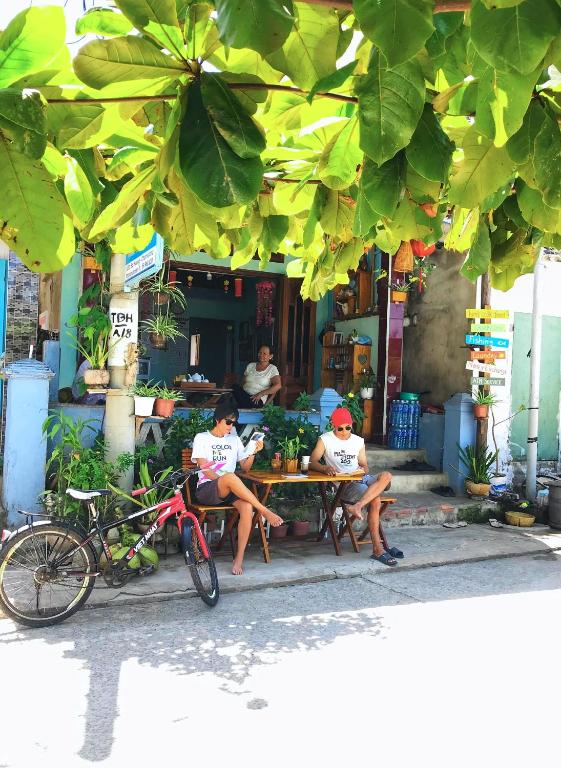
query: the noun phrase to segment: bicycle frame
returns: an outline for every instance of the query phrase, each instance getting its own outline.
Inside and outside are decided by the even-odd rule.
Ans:
[[[87,505],[91,516],[95,524],[90,530],[87,536],[80,544],[71,551],[66,553],[52,564],[53,569],[60,566],[62,562],[72,557],[78,550],[91,543],[97,536],[100,540],[108,563],[113,562],[113,557],[104,535],[110,528],[118,528],[132,520],[154,511],[160,511],[157,517],[144,534],[128,549],[127,553],[115,562],[127,564],[138,552],[155,532],[161,528],[172,515],[176,516],[177,525],[180,536],[182,532],[183,521],[187,518],[191,520],[198,534],[203,556],[208,559],[209,553],[205,537],[203,535],[196,515],[187,509],[180,488],[176,488],[173,496],[157,504],[147,508],[143,508],[121,519],[102,525],[98,523],[98,513],[93,500],[89,500]],[[132,496],[138,496],[151,489],[142,488],[132,492]],[[72,575],[85,575],[80,572],[72,571]],[[100,569],[94,574],[88,574],[97,576],[101,574]]]

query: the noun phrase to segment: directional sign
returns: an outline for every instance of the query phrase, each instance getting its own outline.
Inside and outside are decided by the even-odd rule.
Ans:
[[[509,327],[502,323],[490,323],[486,324],[482,323],[471,323],[470,329],[472,333],[481,332],[495,332],[504,333],[509,332]]]
[[[506,359],[506,351],[489,350],[485,350],[477,351],[472,350],[470,353],[471,360],[480,360],[484,362],[491,362],[497,359]]]
[[[162,265],[163,259],[163,250],[164,244],[163,239],[159,234],[155,233],[145,248],[141,250],[126,256],[125,278],[127,288],[134,287],[142,280],[158,272]]]
[[[478,309],[473,308],[471,309],[466,309],[465,314],[466,318],[471,319],[480,317],[485,318],[509,318],[510,315],[509,310]]]
[[[477,371],[481,371],[487,373],[494,374],[497,376],[506,376],[507,372],[506,369],[500,369],[493,365],[485,364],[472,361],[468,361],[466,364],[466,369],[471,370]]]
[[[478,335],[467,334],[465,337],[466,344],[477,346],[492,346],[505,349],[509,347],[509,340],[495,337],[485,337]]]
[[[471,381],[473,386],[505,386],[505,378],[494,378],[476,377],[472,377]]]

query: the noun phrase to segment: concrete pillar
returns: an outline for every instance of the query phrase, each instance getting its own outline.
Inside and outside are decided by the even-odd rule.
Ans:
[[[60,367],[60,341],[48,340],[43,343],[43,351],[42,355],[44,364],[53,372],[53,376],[49,383],[49,402],[58,402],[59,379]]]
[[[459,494],[463,495],[465,491],[465,480],[464,475],[458,473],[456,468],[461,469],[465,474],[466,468],[460,465],[458,446],[465,447],[469,445],[475,445],[476,427],[473,411],[473,401],[470,395],[466,393],[457,393],[444,404],[445,414],[443,464],[442,471],[448,473],[449,485]]]
[[[6,376],[8,383],[4,457],[3,505],[7,513],[7,523],[10,528],[16,527],[25,521],[17,512],[21,509],[30,512],[40,512],[42,508],[39,499],[40,495],[45,489],[45,468],[47,443],[42,431],[42,425],[48,414],[49,382],[54,376],[53,372],[44,364],[33,359],[25,359],[14,362],[6,368]]]
[[[333,411],[337,407],[341,404],[343,398],[334,389],[328,388],[318,388],[311,397],[311,408],[320,413],[320,432],[325,431],[326,426]]]
[[[81,253],[77,252],[62,272],[61,303],[60,334],[60,351],[59,388],[72,387],[77,367],[77,353],[75,345],[75,340],[77,336],[77,331],[75,327],[69,328],[67,324],[71,316],[77,313],[78,301],[81,294],[81,279],[82,275],[81,264],[82,258]]]

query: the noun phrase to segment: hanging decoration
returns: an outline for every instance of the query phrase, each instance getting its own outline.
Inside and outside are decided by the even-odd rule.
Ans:
[[[230,290],[229,289],[230,282],[228,279],[224,279],[223,284],[225,294],[226,293]]]
[[[234,294],[236,298],[241,298],[242,296],[243,286],[243,282],[241,278],[235,278],[234,281]]]
[[[427,245],[421,240],[412,240],[411,245],[413,254],[418,257],[423,258],[430,255],[434,252],[436,248],[435,244]]]
[[[187,278],[187,285],[188,289],[190,289],[192,288],[193,280],[193,275],[188,275]]]
[[[402,242],[395,256],[393,271],[406,273],[412,271],[413,267],[413,252],[411,244],[409,241],[402,241]]]
[[[256,326],[271,326],[273,323],[273,298],[274,284],[270,281],[262,281],[256,284],[257,298]]]

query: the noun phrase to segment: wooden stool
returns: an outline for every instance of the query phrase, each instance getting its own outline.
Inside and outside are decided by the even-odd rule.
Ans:
[[[352,526],[353,519],[347,510],[347,506],[345,502],[341,502],[344,523],[339,530],[338,537],[340,541],[348,530],[354,551],[358,554],[360,545],[371,544],[371,538],[368,526],[365,527],[358,537]],[[396,498],[385,496],[380,497],[381,504],[379,530],[381,539],[385,549],[388,550],[388,543],[382,525],[382,515],[388,506],[396,502]]]
[[[147,417],[143,417],[135,416],[135,442],[137,446],[146,444],[148,437],[151,431],[154,442],[157,448],[157,456],[161,457],[163,453],[164,440],[163,439],[161,425],[166,419],[162,417],[151,416]]]

